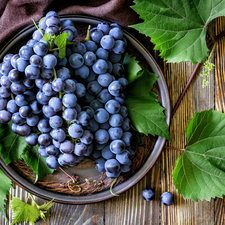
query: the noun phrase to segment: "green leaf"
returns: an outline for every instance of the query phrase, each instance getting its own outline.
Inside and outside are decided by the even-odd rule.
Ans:
[[[18,198],[14,197],[10,202],[10,208],[12,209],[13,217],[13,223],[10,225],[12,225],[19,222],[29,222],[33,225],[41,216],[40,208],[39,210],[35,205],[33,206],[30,205],[25,203]]]
[[[38,180],[43,178],[49,174],[53,173],[54,171],[47,166],[45,162],[45,159],[39,155],[38,150],[38,146],[30,146],[26,143],[25,138],[18,135],[13,132],[11,128],[11,123],[7,124],[0,124],[0,143],[2,144],[2,148],[0,148],[0,156],[4,161],[7,166],[11,161],[16,161],[19,159],[24,159],[24,160],[28,166],[31,166],[33,170],[36,174],[36,178],[35,182]]]
[[[158,102],[156,94],[151,91],[156,80],[157,80],[158,76],[149,72],[145,68],[143,71],[143,75],[129,85],[125,94],[127,97],[125,103],[129,113],[129,115],[135,128],[138,132],[143,133],[146,135],[150,134],[154,136],[154,135],[158,135],[166,138],[171,141],[171,139],[165,119],[166,117],[164,113],[163,114],[164,109]]]
[[[51,40],[52,36],[52,34],[50,33],[45,33],[43,36],[43,38],[46,42],[50,40]]]
[[[57,45],[59,49],[59,56],[60,58],[64,58],[66,55],[66,48],[67,42],[68,44],[67,37],[71,34],[67,33],[63,33],[57,36],[56,37],[54,42],[56,46]]]
[[[165,58],[166,62],[174,62],[191,61],[195,64],[199,62],[205,61],[208,55],[208,49],[206,43],[206,33],[207,31],[206,26],[215,18],[225,15],[225,0],[209,0],[205,1],[193,0],[176,1],[168,0],[157,1],[153,0],[135,0],[135,5],[131,7],[141,16],[139,17],[145,21],[142,23],[130,26],[149,37],[155,45],[155,50],[160,50],[161,52],[160,56]]]
[[[37,207],[41,210],[42,210],[46,211],[50,209],[54,204],[53,200],[54,202],[54,199],[50,200],[52,201],[46,203],[46,202],[42,205]]]
[[[137,59],[136,61],[136,57],[131,57],[133,56],[128,53],[126,53],[124,59],[123,63],[124,67],[124,72],[125,70],[127,77],[127,81],[128,79],[129,83],[131,83],[137,79],[141,76],[142,76],[143,72],[143,71],[140,65],[139,66]]]
[[[222,198],[225,193],[225,116],[223,113],[211,110],[206,110],[206,111],[195,113],[192,119],[188,124],[186,131],[187,140],[187,144],[186,148],[180,157],[178,158],[176,166],[173,173],[173,180],[179,194],[182,193],[185,199],[189,198],[195,201],[205,199],[209,201],[212,198],[218,197]]]
[[[0,185],[0,212],[2,213],[6,220],[7,220],[7,218],[5,212],[5,200],[7,199],[7,195],[9,195],[9,192],[10,188],[14,188],[12,186],[12,182],[0,169],[0,182],[1,180]]]

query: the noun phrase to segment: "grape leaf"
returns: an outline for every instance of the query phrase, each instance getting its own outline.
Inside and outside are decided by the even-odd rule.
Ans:
[[[218,197],[222,198],[225,193],[225,116],[223,113],[211,110],[206,110],[206,111],[195,113],[192,119],[188,124],[186,129],[187,145],[179,158],[178,158],[176,166],[173,173],[173,180],[179,194],[181,193],[185,199],[189,198],[195,201],[205,199],[209,201],[212,198]]]
[[[138,63],[138,62],[135,57],[130,57],[132,56],[128,53],[126,53],[124,59],[123,63],[124,69],[125,70],[127,74],[129,74],[128,78],[128,82],[130,83],[134,81],[140,77],[141,75],[142,77],[143,71],[141,67]]]
[[[225,0],[210,0],[206,1],[192,0],[186,0],[182,1],[178,0],[174,1],[170,0],[154,1],[156,0],[135,0],[135,5],[130,7],[137,12],[144,21],[143,23],[136,24],[131,26],[140,32],[151,38],[151,42],[155,43],[155,50],[160,50],[161,52],[160,56],[165,58],[166,62],[174,62],[191,61],[195,64],[199,62],[205,61],[208,55],[208,49],[206,43],[206,33],[207,31],[206,26],[215,18],[225,15]]]
[[[38,146],[31,146],[26,143],[25,138],[18,135],[13,132],[11,128],[11,123],[7,124],[0,124],[0,143],[2,144],[2,148],[0,148],[0,156],[4,161],[7,166],[11,161],[16,161],[19,159],[24,159],[24,160],[28,166],[31,166],[33,170],[36,174],[36,178],[35,182],[38,180],[43,178],[49,174],[53,173],[54,171],[47,166],[45,162],[45,159],[39,155],[38,150]]]
[[[158,76],[149,72],[145,69],[142,70],[142,76],[129,85],[125,94],[127,97],[125,103],[129,113],[129,115],[135,128],[138,132],[143,133],[146,135],[150,134],[154,136],[154,135],[158,135],[166,138],[171,141],[171,139],[165,119],[166,117],[164,113],[163,114],[164,109],[159,103],[157,99],[157,95],[151,91],[155,82],[156,82]]]
[[[9,192],[10,188],[14,188],[12,187],[12,183],[10,179],[0,170],[0,182],[1,180],[0,185],[0,212],[2,213],[6,220],[7,220],[7,218],[5,212],[5,200],[7,199],[7,195],[9,195]]]
[[[67,37],[71,34],[67,33],[63,33],[55,37],[54,44],[58,46],[59,50],[59,56],[60,58],[64,58],[66,55],[66,45],[71,43],[69,41],[68,43]]]

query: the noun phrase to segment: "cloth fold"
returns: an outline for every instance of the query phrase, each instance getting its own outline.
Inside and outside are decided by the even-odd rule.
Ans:
[[[59,15],[68,14],[82,14],[89,15],[97,17],[117,23],[124,27],[133,24],[140,22],[138,14],[129,7],[134,4],[132,0],[109,0],[111,1],[103,0],[78,0],[74,1],[68,0],[11,0],[0,0],[0,48],[8,41],[19,31],[28,25],[32,24],[32,18],[36,21],[40,20],[49,11],[56,11]]]

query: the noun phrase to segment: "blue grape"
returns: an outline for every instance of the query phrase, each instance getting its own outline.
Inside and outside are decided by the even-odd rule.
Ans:
[[[111,159],[115,157],[115,154],[112,153],[109,147],[109,145],[107,145],[102,149],[101,153],[103,157],[103,158],[107,159]]]
[[[111,114],[115,114],[119,112],[120,110],[120,103],[118,101],[111,99],[113,100],[109,100],[105,105],[105,109]]]
[[[95,168],[100,172],[105,172],[105,159],[101,158],[98,158],[95,162]]]
[[[93,72],[92,68],[89,68],[89,73],[88,77],[83,80],[86,82],[90,82],[95,80],[97,74]]]
[[[28,65],[25,70],[25,74],[27,78],[32,79],[38,79],[40,76],[40,69],[37,67],[31,66],[33,65]]]
[[[128,163],[121,165],[121,172],[127,173],[128,172],[131,170],[132,161],[130,160],[129,159]]]
[[[126,117],[125,119],[124,117],[123,123],[121,127],[123,130],[124,131],[128,131],[130,128],[131,123],[130,119]]]
[[[97,50],[98,46],[94,41],[87,41],[85,42],[84,43],[85,47],[86,45],[86,51],[96,52],[95,51]]]
[[[132,141],[132,137],[133,137],[131,133],[129,132],[124,132],[122,138],[122,139],[126,145],[126,146],[130,146]]]
[[[49,82],[49,80],[47,79],[37,79],[35,80],[35,84],[41,91],[44,85],[45,84]]]
[[[110,73],[106,73],[104,74],[100,74],[97,79],[98,83],[103,87],[108,87],[111,82],[112,84],[113,79],[112,75],[108,74]]]
[[[120,154],[124,151],[126,147],[125,143],[121,140],[113,140],[110,144],[110,150],[115,154]]]
[[[115,40],[112,36],[108,35],[104,35],[106,36],[103,36],[100,42],[102,48],[107,49],[105,50],[109,50],[113,48],[115,44]]]
[[[53,145],[57,148],[60,148],[60,144],[62,144],[60,142],[56,141],[53,139],[52,140]]]
[[[53,128],[58,128],[62,126],[63,122],[63,120],[60,116],[56,115],[51,117],[50,117],[49,121],[49,125]]]
[[[65,94],[62,99],[62,102],[65,107],[71,108],[75,107],[75,106],[77,103],[77,97],[73,94]]]
[[[93,145],[91,144],[87,146],[87,150],[85,154],[83,155],[86,156],[90,156],[92,154],[93,150]]]
[[[93,95],[97,95],[102,89],[102,88],[97,81],[92,81],[87,84],[87,89],[89,93]]]
[[[11,96],[10,90],[9,89],[4,87],[0,87],[0,96],[3,98],[7,98]],[[11,87],[13,86],[14,88],[14,84],[12,84]],[[20,91],[19,93],[21,93]]]
[[[81,67],[84,63],[84,59],[82,55],[78,53],[73,53],[69,58],[69,63],[72,68],[76,69]]]
[[[62,110],[62,106],[63,106],[61,99],[57,97],[52,97],[49,101],[49,106],[51,106],[55,112],[58,112]]]
[[[11,69],[13,69],[11,63],[8,61],[1,63],[0,72],[1,74],[7,76]]]
[[[75,154],[69,153],[64,153],[62,157],[62,159],[67,165],[71,165],[75,163],[76,159],[74,155]]]
[[[99,129],[95,134],[95,141],[100,144],[104,144],[108,142],[109,138],[109,135],[107,131],[102,129]]]
[[[75,109],[77,112],[78,114],[81,110],[81,106],[78,104],[76,104]]]
[[[73,20],[72,22],[70,19],[64,19],[66,20],[62,20],[60,23],[60,25],[63,29],[64,28],[68,26],[74,26]]]
[[[32,35],[32,38],[35,40],[40,41],[43,36],[42,35],[40,31],[39,30],[35,30]],[[31,47],[30,44],[29,46]],[[32,45],[32,47],[33,47],[33,46]]]
[[[27,43],[26,45],[27,45],[33,48],[35,44],[35,43],[39,42],[38,41],[34,39],[30,39]],[[13,67],[14,67],[14,66],[13,65]]]
[[[95,145],[95,150],[99,150],[98,151],[103,149],[105,147],[106,143],[102,144],[96,142]]]
[[[80,138],[83,134],[83,129],[80,125],[73,123],[75,124],[71,124],[68,129],[68,131],[69,135],[73,138]]]
[[[33,100],[30,104],[30,108],[32,109],[32,113],[35,114],[39,114],[42,110],[42,108],[41,103],[40,105],[36,99],[34,102]]]
[[[11,113],[5,110],[1,110],[0,113],[0,122],[3,123],[8,123],[11,119]]]
[[[67,93],[74,93],[76,89],[76,85],[75,81],[71,79],[68,79],[64,81],[64,85],[65,83],[64,87],[64,91]]]
[[[80,141],[86,145],[88,145],[92,143],[93,139],[93,134],[88,130],[84,130],[83,134],[80,138]]]
[[[81,54],[82,56],[86,51],[86,47],[83,43],[77,42],[73,42],[73,44],[71,46],[72,52]]]
[[[121,54],[116,54],[116,53],[112,51],[109,53],[109,57],[108,60],[112,63],[117,63],[121,60],[122,56]]]
[[[19,51],[19,55],[22,59],[27,60],[29,60],[32,55],[33,55],[33,51],[32,47],[31,47],[27,45],[23,46],[22,46]]]
[[[17,61],[16,63],[17,59],[21,58],[20,57],[19,54],[15,54],[11,59],[10,62],[13,68],[17,69]]]
[[[17,125],[22,125],[25,121],[25,119],[20,116],[19,112],[17,112],[13,114],[11,120],[12,118],[12,122]]]
[[[32,80],[26,77],[23,79],[23,84],[25,85],[27,89],[32,89],[35,85],[35,80]]]
[[[76,88],[75,93],[77,97],[83,97],[85,95],[86,91],[86,90],[85,86],[81,83],[76,83]]]
[[[46,79],[50,79],[54,77],[54,69],[52,69],[42,68],[41,71],[41,75],[40,73],[41,77],[42,77]],[[44,79],[43,83],[45,81]]]
[[[90,120],[90,116],[88,115],[86,111],[82,111],[80,112],[79,112],[77,116],[77,120],[79,123],[80,124],[83,126],[87,126],[88,125]]]
[[[38,130],[41,132],[46,133],[50,132],[52,128],[50,127],[49,123],[49,119],[43,118],[45,119],[41,119],[38,123]]]
[[[27,118],[31,116],[32,114],[32,109],[28,106],[22,106],[21,108],[20,106],[19,113],[22,118]]]
[[[84,79],[88,77],[89,75],[89,69],[86,65],[82,65],[82,66],[76,69],[75,70],[75,75],[78,76],[79,76]]]
[[[31,127],[36,126],[39,121],[39,117],[38,116],[33,114],[34,115],[29,116],[31,117],[26,118],[26,120],[27,124]]]
[[[74,154],[78,156],[84,156],[82,155],[86,154],[87,150],[87,146],[83,143],[79,142],[81,143],[78,143],[75,145]]]
[[[104,33],[102,34],[108,34],[109,32],[109,28],[110,30],[109,25],[107,22],[102,22],[98,24],[97,27],[99,29]]]
[[[113,69],[113,66],[111,62],[109,61],[107,61],[107,67],[108,65],[107,73],[111,73]]]
[[[123,130],[119,127],[111,127],[108,131],[109,135],[111,140],[121,139],[123,135]]]
[[[86,91],[84,96],[81,98],[82,102],[88,104],[95,99],[95,96]]]
[[[29,134],[28,137],[27,135],[25,139],[28,145],[33,146],[37,145],[38,143],[38,135],[34,133]]]
[[[96,28],[92,28],[90,31],[90,36],[91,40],[97,43],[100,43],[100,41],[103,36],[103,32],[99,29],[95,27]]]
[[[46,96],[43,92],[39,91],[36,96],[37,101],[39,102],[37,103],[43,104],[47,104],[49,101],[51,97],[50,96]]]
[[[120,166],[119,162],[115,159],[108,159],[107,161],[106,159],[105,166],[105,170],[110,173],[115,173],[120,171]]]
[[[129,152],[127,151],[125,151],[119,154],[116,154],[116,158],[119,163],[121,164],[125,164],[129,163],[130,159],[129,158]]]
[[[122,125],[123,123],[123,117],[119,114],[114,114],[110,116],[109,120],[109,124],[113,127],[118,127]]]
[[[119,96],[121,95],[123,90],[123,86],[118,82],[120,81],[114,81],[109,85],[108,89],[109,93],[114,96]]]
[[[3,75],[1,78],[1,85],[6,88],[10,88],[11,84],[10,75],[10,72],[8,76]],[[9,71],[11,72],[13,70]]]
[[[8,62],[6,61],[11,62],[11,59],[14,55],[10,53],[8,54],[6,54],[3,58],[3,62]]]
[[[42,89],[43,93],[47,96],[51,96],[55,95],[55,92],[52,88],[52,84],[51,83],[48,83],[44,84],[44,85]]]
[[[16,103],[15,100],[10,100],[9,102],[8,100],[7,107],[6,105],[7,111],[8,111],[12,113],[18,112],[19,110],[19,108]],[[5,101],[7,102],[6,99]]]
[[[31,132],[31,128],[26,124],[22,124],[24,125],[17,125],[16,131],[18,135],[19,134],[21,136],[28,136]]]
[[[91,132],[95,132],[99,129],[99,125],[94,119],[90,119],[89,123],[87,127]]]
[[[72,40],[76,38],[78,33],[77,34],[77,29],[73,26],[68,26],[62,29],[62,33],[67,33],[71,35],[67,36],[67,40],[71,42]]]
[[[125,78],[119,78],[118,80],[121,85],[122,85],[124,89],[126,89],[129,83],[127,79]]]
[[[107,122],[105,123],[99,124],[99,128],[102,129],[108,130],[110,127],[109,123]]]
[[[73,108],[66,108],[63,112],[63,118],[67,121],[69,122],[76,119],[77,115],[77,111]]]
[[[105,109],[101,108],[99,109],[98,109],[95,111],[94,118],[98,123],[104,123],[108,121],[109,119],[109,114]]]
[[[122,40],[116,40],[115,43],[114,47],[112,49],[113,52],[117,54],[121,54],[125,52],[126,45],[125,44]]]
[[[20,72],[24,72],[26,68],[29,64],[29,62],[28,61],[21,58],[18,58],[16,61],[16,67],[15,68]]]
[[[87,113],[90,117],[91,118],[95,117],[94,116],[94,112],[93,108],[92,108],[89,106],[84,106],[82,109],[82,111],[86,111]]]
[[[38,42],[34,44],[33,50],[37,55],[42,56],[46,55],[48,51],[48,47],[47,44],[46,44],[42,42]]]
[[[43,67],[48,68],[46,69],[51,69],[55,67],[57,64],[57,58],[52,54],[48,54],[44,56],[43,59]]]
[[[51,169],[56,169],[60,166],[56,157],[56,156],[51,155],[47,157],[46,162],[47,166]]]
[[[93,64],[92,69],[96,74],[103,74],[107,72],[108,66],[107,62],[106,61],[102,59],[99,59]]]
[[[95,54],[93,52],[89,51],[87,52],[83,55],[84,59],[84,64],[87,66],[91,66],[95,63],[97,59]]]
[[[124,68],[123,64],[119,63],[114,63],[113,66],[112,74],[117,78],[121,77],[122,76],[124,72]]]
[[[57,148],[53,145],[50,145],[46,147],[46,151],[48,155],[50,155],[57,156],[59,153],[59,149]]]
[[[65,140],[66,136],[66,134],[64,130],[60,128],[56,128],[58,129],[53,129],[50,133],[50,134],[54,140],[58,141],[59,142],[63,142]]]
[[[46,146],[40,146],[38,150],[38,152],[41,156],[46,158],[47,157],[49,156],[46,151]]]
[[[0,99],[0,110],[3,110],[7,105],[7,100],[5,99]]]
[[[100,108],[103,108],[105,106],[103,104],[96,99],[94,99],[90,104],[90,105],[93,109],[95,111]]]
[[[22,106],[24,106],[28,104],[29,100],[25,95],[21,94],[19,96],[18,94],[15,98],[15,101],[17,105],[21,107]]]
[[[119,40],[123,39],[123,32],[121,28],[117,27],[113,27],[111,30],[110,28],[109,35],[111,35],[114,39]]]
[[[128,115],[128,111],[126,107],[125,106],[121,106],[120,109],[119,113],[121,114],[123,118],[127,117]]]
[[[57,72],[57,77],[62,79],[64,82],[67,78],[68,80],[71,76],[70,71],[68,68],[64,67],[60,68],[59,70],[57,70],[56,74]]]
[[[120,171],[114,172],[115,173],[111,173],[107,171],[106,172],[106,176],[112,179],[118,178],[120,175]]]
[[[113,98],[119,102],[121,103],[119,104],[124,104],[125,102],[126,97],[123,93],[119,96],[116,96]]]
[[[62,79],[60,78],[56,78],[58,79],[54,79],[54,81],[52,83],[52,89],[57,92],[62,92],[64,89],[65,85]]]
[[[66,140],[60,144],[60,151],[64,153],[72,153],[74,150],[74,145],[71,141],[67,140]]]
[[[109,53],[106,49],[102,48],[98,48],[96,52],[95,51],[96,56],[100,59],[104,59],[106,62],[108,60],[109,54]]]

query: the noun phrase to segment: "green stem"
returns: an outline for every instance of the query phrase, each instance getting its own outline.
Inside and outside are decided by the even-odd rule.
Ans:
[[[90,37],[90,33],[91,25],[89,25],[87,30],[87,34],[83,41],[80,42],[83,42],[90,41],[91,40]]]
[[[11,99],[14,99],[14,96],[12,92],[11,95]]]
[[[32,17],[32,20],[37,29],[38,31],[39,29],[39,33],[40,32],[42,36],[44,36],[41,30],[41,28],[40,30]]]
[[[112,195],[116,196],[120,196],[116,194],[114,194],[112,190],[113,186],[115,183],[117,179],[118,178],[115,178],[110,187],[110,191]]]
[[[75,191],[71,189],[69,184],[68,182],[68,187],[72,192],[77,193],[78,193],[82,190],[80,186],[78,185],[73,185],[73,187],[78,187],[79,188],[78,191]]]
[[[35,200],[33,196],[33,194],[32,196],[29,192],[28,194],[29,198],[30,196],[31,198],[36,205],[38,209],[39,206]]]

